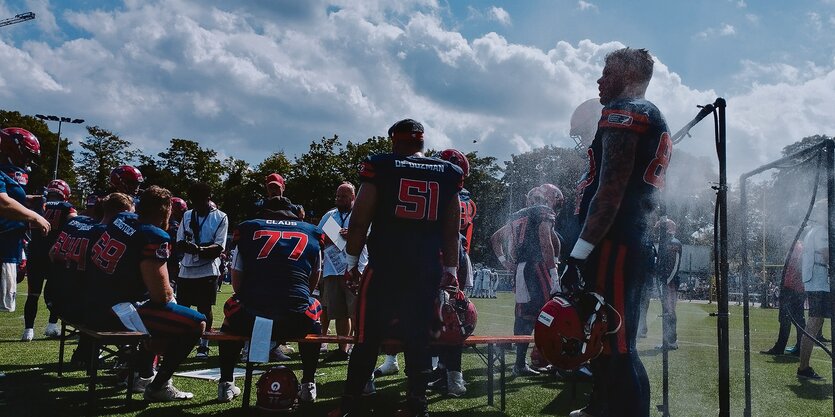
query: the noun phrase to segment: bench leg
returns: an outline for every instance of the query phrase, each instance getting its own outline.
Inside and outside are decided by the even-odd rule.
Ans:
[[[57,368],[57,372],[58,378],[62,376],[63,365],[65,352],[65,344],[67,336],[66,333],[66,324],[62,319],[61,326],[61,333],[59,339],[59,360]]]
[[[488,344],[487,348],[488,352],[487,369],[488,376],[487,381],[487,400],[489,407],[494,405],[493,393],[494,395],[494,350],[495,344]]]
[[[88,389],[88,406],[91,412],[95,412],[96,395],[95,394],[97,374],[99,344],[97,340],[93,339],[92,342],[92,347],[88,367],[89,380]]]
[[[135,344],[130,344],[127,359],[127,380],[126,405],[129,405],[132,397],[132,391],[134,387],[134,368],[136,360],[138,356],[138,351],[139,343]]]
[[[505,358],[505,349],[504,345],[499,345],[499,355],[500,377],[500,408],[503,413],[505,411],[506,399],[506,393],[505,389],[506,385],[505,374],[506,369]]]
[[[253,362],[247,361],[246,366],[245,381],[244,385],[243,400],[243,408],[249,408],[250,402],[250,397],[252,380],[253,368]]]

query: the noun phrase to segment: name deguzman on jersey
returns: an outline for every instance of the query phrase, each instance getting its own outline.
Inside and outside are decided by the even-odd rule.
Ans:
[[[406,160],[395,160],[395,168],[410,168],[424,170],[439,172],[444,173],[446,165],[438,164],[428,164],[418,163]]]

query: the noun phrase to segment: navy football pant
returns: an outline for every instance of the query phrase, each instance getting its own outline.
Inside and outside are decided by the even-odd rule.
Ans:
[[[638,356],[636,345],[642,290],[651,271],[652,247],[649,243],[627,243],[605,238],[589,256],[583,271],[587,289],[597,292],[618,312],[621,322],[620,328],[605,341],[603,354],[592,361],[593,379],[593,389],[590,405],[592,415],[605,415],[611,417],[649,417],[650,387],[646,371]],[[610,323],[617,324],[617,318],[609,318]]]

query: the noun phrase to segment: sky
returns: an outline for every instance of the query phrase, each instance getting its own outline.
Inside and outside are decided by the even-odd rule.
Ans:
[[[85,119],[88,124],[110,129],[148,154],[163,151],[171,138],[193,139],[219,153],[257,163],[274,151],[300,156],[314,139],[335,135],[353,142],[384,133],[393,122],[410,117],[425,123],[427,147],[438,149],[451,147],[508,160],[510,156],[546,145],[574,146],[568,135],[570,115],[578,104],[595,96],[605,54],[625,46],[649,49],[657,62],[646,97],[662,110],[673,133],[693,118],[701,106],[721,97],[727,99],[728,167],[731,178],[779,157],[783,147],[811,134],[835,135],[835,67],[835,0],[770,1],[710,0],[629,2],[593,0],[464,1],[424,0],[251,0],[243,2],[212,0],[136,0],[112,1],[0,0],[0,19],[28,11],[36,12],[35,20],[0,28],[0,108],[30,114],[49,114]],[[712,121],[706,118],[677,149],[715,159]],[[80,125],[65,125],[61,135],[77,143],[87,133]]]

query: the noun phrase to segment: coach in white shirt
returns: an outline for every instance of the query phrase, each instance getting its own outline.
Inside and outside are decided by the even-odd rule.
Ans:
[[[323,261],[322,299],[324,310],[322,324],[323,334],[327,334],[330,320],[335,320],[337,336],[350,336],[352,327],[352,319],[355,313],[355,306],[356,296],[345,286],[344,277],[346,264],[344,245],[341,250],[326,234]],[[343,240],[346,236],[355,197],[355,188],[351,183],[345,182],[337,188],[335,199],[336,207],[323,215],[318,226],[325,231],[329,229],[325,226],[330,222],[335,222],[340,229],[339,234]],[[325,362],[332,362],[348,360],[348,344],[340,344],[339,349],[332,352],[322,360]],[[359,259],[358,269],[362,274],[367,264],[367,251],[364,247]]]
[[[211,204],[211,187],[205,183],[196,183],[189,188],[189,196],[193,209],[186,211],[177,231],[177,250],[184,254],[181,261],[176,295],[178,304],[186,306],[196,306],[197,310],[206,316],[206,326],[209,330],[212,325],[212,306],[216,303],[217,283],[220,273],[220,254],[225,248],[228,229],[227,215]],[[208,340],[202,339],[197,350],[197,358],[209,358]]]

